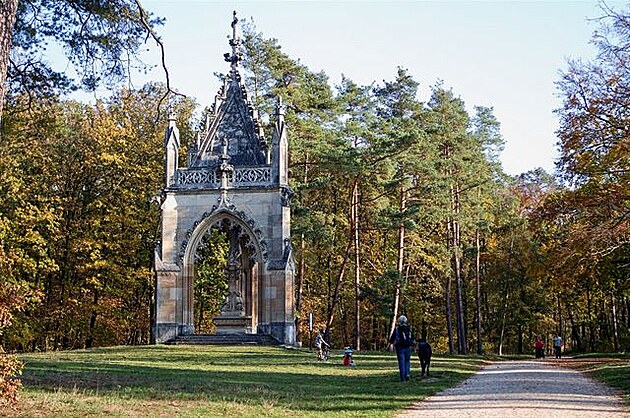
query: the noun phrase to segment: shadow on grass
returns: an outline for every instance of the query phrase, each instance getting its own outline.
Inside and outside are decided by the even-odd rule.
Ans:
[[[400,409],[433,393],[450,386],[472,373],[482,361],[462,358],[434,360],[432,378],[418,378],[418,365],[414,363],[411,382],[404,384],[399,382],[395,356],[390,353],[358,353],[355,357],[358,367],[350,368],[341,366],[341,354],[336,354],[327,362],[317,362],[314,353],[304,350],[288,350],[266,347],[156,347],[122,347],[24,356],[25,369],[22,381],[26,389],[51,393],[65,390],[85,393],[101,397],[140,400],[238,402],[253,405],[273,400],[274,404],[290,410],[311,412],[356,411],[364,413]]]

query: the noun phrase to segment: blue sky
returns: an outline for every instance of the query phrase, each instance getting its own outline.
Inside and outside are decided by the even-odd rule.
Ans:
[[[230,51],[227,42],[233,10],[243,19],[253,18],[257,28],[268,38],[276,38],[285,52],[315,71],[323,70],[335,85],[343,74],[360,84],[393,80],[398,66],[405,67],[420,85],[420,99],[427,102],[430,86],[441,80],[464,100],[470,111],[476,105],[491,106],[500,122],[506,146],[501,158],[506,172],[514,175],[539,167],[553,173],[557,123],[553,110],[561,105],[561,100],[555,85],[560,70],[565,69],[567,58],[591,59],[595,52],[589,41],[598,24],[591,20],[601,14],[596,1],[273,1],[143,0],[143,5],[150,11],[168,20],[159,30],[166,48],[167,62],[172,85],[184,94],[195,98],[203,106],[211,104],[219,86],[214,73],[227,71],[229,65],[223,61],[223,53]],[[146,77],[157,80],[164,78],[157,68]],[[147,78],[138,76],[133,79],[136,87],[145,82]],[[620,9],[625,2],[607,1],[609,5]]]

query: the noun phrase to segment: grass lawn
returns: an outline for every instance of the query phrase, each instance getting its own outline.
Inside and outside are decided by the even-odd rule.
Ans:
[[[26,354],[20,356],[25,363],[20,404],[13,410],[0,411],[1,416],[23,417],[44,416],[80,417],[91,416],[169,417],[232,416],[323,416],[340,417],[355,416],[390,417],[403,408],[435,392],[451,386],[475,372],[485,361],[480,357],[434,357],[431,377],[420,377],[418,359],[413,358],[411,382],[399,383],[395,353],[385,352],[360,352],[355,354],[356,368],[342,367],[342,353],[333,351],[328,362],[318,362],[314,353],[304,349],[286,349],[277,347],[237,346],[160,346],[118,347],[83,350]]]
[[[589,354],[575,356],[571,358],[563,359],[561,364],[587,373],[597,380],[605,383],[621,392],[625,401],[630,405],[630,354],[591,353]]]

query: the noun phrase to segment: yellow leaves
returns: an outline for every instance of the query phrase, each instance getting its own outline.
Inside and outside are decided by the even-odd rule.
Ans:
[[[26,294],[27,296],[28,291],[25,285],[5,282],[0,282],[0,334],[2,329],[8,327],[11,323],[14,313],[22,310],[26,307],[27,301]]]
[[[4,404],[14,405],[18,403],[19,397],[18,389],[21,387],[21,381],[15,377],[22,374],[23,364],[16,356],[6,354],[1,345],[0,348],[0,407]]]
[[[20,327],[36,330],[33,339],[47,347],[53,340],[56,347],[82,346],[90,312],[106,304],[99,316],[95,331],[102,340],[114,344],[125,343],[129,324],[139,320],[136,313],[148,311],[152,276],[148,268],[150,253],[147,244],[154,239],[157,211],[146,204],[161,186],[163,125],[155,124],[151,107],[158,101],[146,93],[128,92],[110,102],[91,106],[73,102],[62,102],[8,119],[0,150],[0,255],[0,282],[22,279],[46,295],[46,304],[37,305],[19,318],[12,331]],[[25,288],[22,293],[27,299],[35,301],[42,295]],[[182,122],[193,111],[191,107],[181,114]],[[6,312],[1,320],[7,324],[11,318]],[[10,309],[18,308],[12,297],[6,299],[12,303]],[[60,342],[58,335],[72,341]]]
[[[95,289],[99,289],[102,288],[102,284],[98,277],[91,277],[86,279],[85,283],[91,287]]]
[[[108,152],[103,152],[100,156],[101,162],[109,166],[114,166],[120,168],[125,166],[127,162],[126,154],[116,154]]]
[[[500,243],[497,235],[491,235],[487,237],[486,238],[486,247],[488,251],[492,251],[496,250],[500,247]]]

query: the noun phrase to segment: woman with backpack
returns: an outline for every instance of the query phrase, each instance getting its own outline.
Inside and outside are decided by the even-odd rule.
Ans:
[[[413,345],[414,339],[411,327],[407,322],[407,318],[404,314],[399,317],[398,323],[390,339],[390,344],[394,346],[396,350],[401,382],[407,382],[410,378],[410,366],[411,356],[413,349]]]

